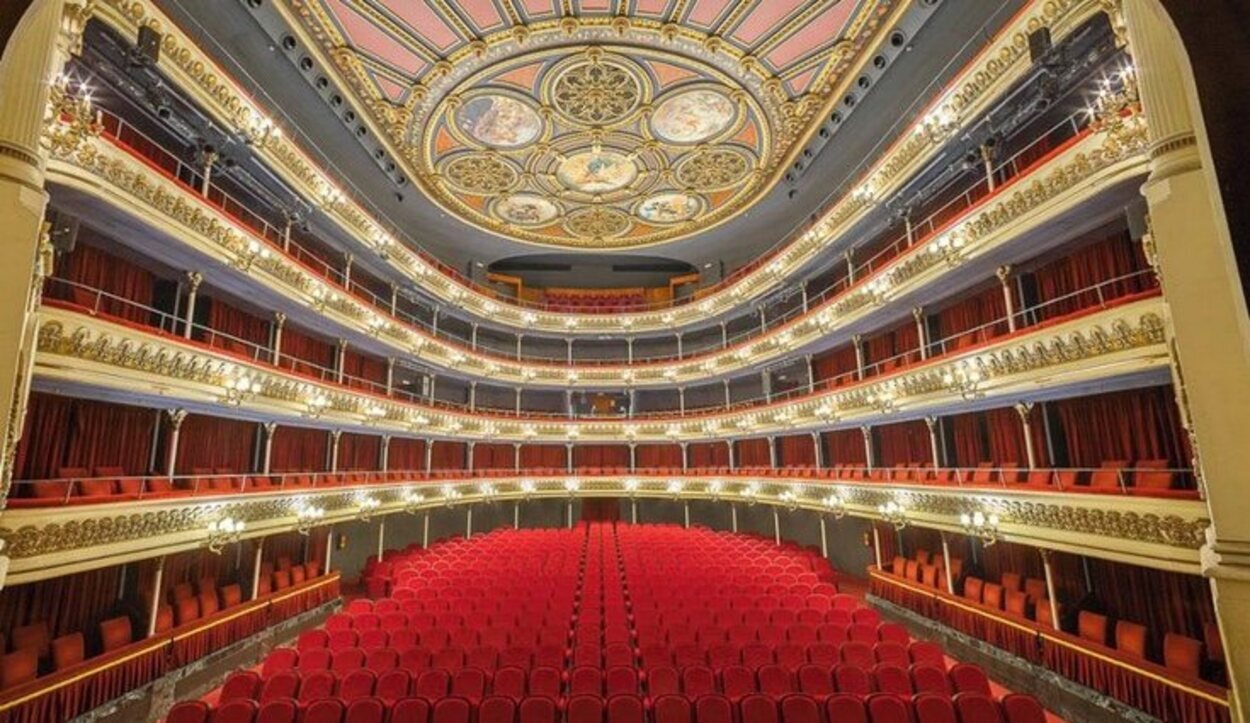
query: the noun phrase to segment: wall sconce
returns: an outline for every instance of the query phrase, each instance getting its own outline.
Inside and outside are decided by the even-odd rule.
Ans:
[[[370,496],[364,496],[358,499],[358,518],[362,521],[367,521],[371,519],[373,513],[380,507],[381,503],[377,498]]]
[[[798,509],[799,502],[798,495],[792,490],[788,489],[778,493],[778,499],[787,509],[787,510],[792,512]]]
[[[296,530],[299,534],[307,536],[311,531],[324,517],[326,513],[325,509],[318,506],[304,504],[297,507],[296,512],[297,521],[296,526]]]
[[[417,513],[421,505],[425,500],[424,495],[419,492],[413,491],[409,491],[404,495],[403,500],[407,512],[414,515]]]
[[[259,378],[246,373],[244,373],[224,383],[225,393],[221,401],[226,404],[237,407],[241,402],[258,394],[263,388]]]
[[[755,482],[751,482],[744,486],[739,491],[739,493],[747,503],[749,505],[753,505],[756,503],[759,492],[759,484]]]
[[[894,526],[896,530],[903,530],[907,525],[906,511],[903,506],[894,500],[890,501],[878,507],[878,513],[883,520]]]
[[[51,122],[48,135],[51,150],[73,153],[87,140],[99,136],[103,130],[100,111],[94,108],[88,88],[84,83],[78,83],[76,88],[70,88],[73,82],[66,74],[56,77],[50,88]]]
[[[979,391],[979,385],[984,379],[984,374],[977,368],[962,361],[958,366],[945,370],[942,378],[943,382],[951,391],[959,393],[966,400],[971,400],[984,394]]]
[[[225,517],[208,524],[208,540],[207,545],[210,552],[214,554],[221,554],[225,546],[239,541],[245,528],[245,523],[241,520]]]
[[[980,510],[970,513],[960,513],[960,524],[968,535],[980,538],[986,547],[991,546],[997,542],[999,533],[998,529],[1000,520],[997,514],[993,513],[987,514]]]
[[[323,394],[316,394],[306,399],[306,409],[304,416],[315,419],[321,417],[325,410],[329,408],[330,404],[330,400]]]
[[[485,483],[479,486],[479,491],[480,495],[488,500],[494,499],[499,493],[493,484]]]
[[[383,407],[373,404],[366,408],[364,413],[366,417],[365,423],[369,425],[375,425],[386,416],[386,411]]]
[[[441,492],[445,506],[448,507],[452,507],[455,501],[463,495],[455,487],[449,484],[444,484],[441,489]]]
[[[707,490],[713,500],[718,501],[723,490],[724,486],[723,482],[719,480],[713,480],[707,484]]]
[[[631,499],[635,498],[640,485],[639,481],[635,478],[629,478],[624,481],[623,486]]]
[[[673,496],[674,499],[679,499],[684,489],[684,484],[679,480],[671,480],[668,484],[666,488],[667,493]]]
[[[537,487],[534,481],[526,479],[521,481],[519,486],[524,500],[529,501],[536,491]]]
[[[268,259],[270,255],[269,249],[264,245],[253,239],[249,239],[243,249],[239,251],[234,263],[236,267],[243,271],[249,271],[257,259]]]
[[[576,479],[567,479],[564,484],[564,488],[570,497],[573,497],[580,489],[580,481]]]
[[[842,519],[846,514],[845,502],[838,494],[834,493],[823,498],[822,503],[824,509],[836,519]]]
[[[896,408],[897,395],[893,388],[888,386],[883,386],[869,392],[866,399],[869,405],[879,410],[881,413],[886,414],[893,412]]]

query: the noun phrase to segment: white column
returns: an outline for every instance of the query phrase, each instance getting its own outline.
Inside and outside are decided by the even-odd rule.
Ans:
[[[932,464],[935,469],[943,467],[941,451],[937,432],[939,423],[938,417],[929,416],[924,418],[925,423],[928,431],[931,450]]]
[[[807,394],[814,394],[815,390],[815,372],[813,364],[813,356],[810,354],[805,354],[805,366],[807,374]]]
[[[379,562],[383,561],[385,548],[385,540],[386,516],[379,516],[378,521],[377,548],[377,558]]]
[[[911,311],[916,322],[920,351],[920,358],[923,360],[928,358],[928,330],[925,322],[926,316],[923,307],[916,306]]]
[[[688,500],[683,500],[684,526],[687,530],[690,526],[690,508]]]
[[[520,502],[514,503],[513,518],[513,529],[519,529],[519,522]]]
[[[680,443],[682,466],[683,471],[687,471],[689,468],[689,455],[688,442],[684,441]]]
[[[825,467],[824,456],[824,447],[820,432],[812,432],[811,435],[813,443],[815,466],[818,471]]]
[[[678,387],[679,407],[679,413],[684,415],[685,411],[685,387]]]
[[[391,290],[390,301],[390,314],[395,317],[397,313],[397,306],[399,290],[398,285],[392,283],[390,286]]]
[[[426,476],[429,476],[432,470],[432,461],[434,440],[431,438],[426,440],[424,455],[424,467]]]
[[[635,498],[631,498],[630,502],[631,508],[631,524],[638,524],[638,510],[637,501]]]
[[[340,441],[342,433],[342,429],[335,429],[330,431],[331,444],[330,455],[330,472],[334,473],[338,471]]]
[[[384,472],[389,471],[389,449],[392,439],[392,435],[383,435],[381,440],[380,451],[380,458],[379,469]]]
[[[267,475],[271,472],[272,451],[274,434],[278,426],[276,422],[268,422],[263,424],[264,435],[265,439],[264,444],[264,453],[262,467],[262,474]]]
[[[736,504],[730,504],[731,512],[731,528],[732,532],[737,533],[739,528],[738,521],[738,508]]]
[[[187,416],[188,412],[184,409],[174,409],[172,410],[167,410],[168,419],[171,430],[167,460],[166,476],[171,478],[175,476],[176,465],[179,446],[180,434],[181,425]]]
[[[774,532],[775,542],[777,546],[781,545],[780,515],[777,507],[773,505],[771,509],[774,523]]]
[[[827,519],[822,515],[819,519],[821,547],[822,555],[825,559],[829,558],[827,527]]]
[[[1044,574],[1051,615],[1052,623],[1055,630],[1061,630],[1058,604],[1051,560],[1051,551],[1043,549],[1039,551],[1042,557],[1044,569]]]
[[[350,290],[351,275],[354,258],[352,253],[348,252],[344,254],[345,265],[344,263],[343,282],[344,287]]]
[[[263,548],[264,538],[255,538],[255,547],[253,557],[251,596],[252,601],[259,597],[259,586],[262,562],[263,558]]]
[[[952,564],[947,534],[944,531],[941,536],[944,565],[945,581],[948,593],[955,594]]]
[[[518,472],[521,468],[521,451],[522,447],[521,443],[513,443],[514,455],[514,470]]]
[[[872,525],[872,534],[876,566],[879,571],[883,571],[881,546],[879,532],[874,522]]]
[[[1025,444],[1026,458],[1028,468],[1033,469],[1037,467],[1036,453],[1032,434],[1031,411],[1033,407],[1033,403],[1018,403],[1013,407],[1020,417]]]
[[[773,436],[767,436],[767,442],[769,454],[769,460],[770,468],[775,469],[778,467],[777,439]]]
[[[285,323],[287,316],[283,313],[279,312],[275,312],[274,317],[271,356],[272,363],[276,366],[280,364],[281,356],[282,336]]]
[[[326,524],[325,531],[325,567],[322,573],[326,574],[330,574],[330,565],[334,564],[334,523]]]
[[[345,339],[338,339],[336,363],[335,367],[336,381],[341,384],[344,379],[345,356],[346,354],[348,343]]]
[[[1012,278],[1012,265],[1004,265],[997,268],[996,274],[1000,281],[1004,298],[1008,322],[1009,331],[1014,332],[1017,328],[1017,324],[1015,314],[1015,296],[1013,292],[1011,284]]]
[[[874,451],[872,442],[871,427],[867,426],[861,426],[860,429],[863,436],[865,450],[866,468],[871,471],[875,465],[874,455]]]
[[[163,577],[166,557],[163,555],[158,558],[156,572],[154,576],[150,602],[146,637],[150,637],[155,634],[157,619],[162,597]]]
[[[476,397],[477,381],[470,381],[469,386],[469,396],[468,400],[469,404],[469,411],[472,412],[476,411]]]
[[[862,380],[865,378],[865,357],[863,347],[863,334],[855,334],[852,338],[855,351],[857,375],[857,379]]]
[[[394,372],[396,361],[395,357],[389,357],[387,360],[386,385],[385,390],[386,396],[392,396],[394,385]]]
[[[188,292],[185,311],[183,333],[183,337],[188,339],[191,338],[193,324],[198,290],[203,280],[202,274],[195,271],[188,271],[184,274],[188,287]]]
[[[470,472],[474,471],[474,459],[475,441],[471,440],[466,443],[465,465],[467,470]]]
[[[728,452],[728,465],[731,471],[736,471],[737,468],[736,463],[735,444],[734,440],[730,439],[726,441]]]
[[[849,249],[844,252],[844,257],[847,269],[847,273],[848,283],[852,284],[855,283],[856,279],[855,269],[853,257],[853,249]]]
[[[429,547],[430,525],[430,514],[428,509],[423,516],[422,529],[422,545],[423,549]]]
[[[466,518],[465,539],[471,539],[473,532],[473,508],[472,504],[466,504]]]
[[[629,470],[632,472],[636,471],[636,443],[630,441],[629,446]]]

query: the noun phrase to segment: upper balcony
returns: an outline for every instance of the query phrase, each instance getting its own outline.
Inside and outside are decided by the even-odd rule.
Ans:
[[[1049,147],[1057,135],[1068,140],[1039,158],[1031,145],[1001,163],[1006,181],[986,194],[964,194],[947,206],[934,211],[933,221],[915,227],[902,248],[895,244],[868,260],[852,284],[835,286],[757,332],[733,340],[725,335],[719,348],[682,354],[675,360],[635,359],[628,353],[625,362],[573,360],[571,339],[565,363],[506,355],[444,336],[425,322],[399,311],[394,294],[388,301],[362,289],[330,283],[289,245],[275,244],[273,228],[258,221],[227,196],[194,188],[189,169],[126,125],[107,117],[102,138],[75,136],[61,124],[52,129],[51,179],[59,186],[58,203],[91,212],[97,221],[118,228],[145,253],[179,268],[201,268],[212,282],[300,319],[329,320],[364,347],[384,356],[403,355],[455,375],[513,386],[606,389],[664,387],[710,381],[739,374],[795,355],[825,349],[899,313],[904,304],[922,303],[989,274],[998,265],[1058,243],[1063,237],[1046,229],[1073,227],[1118,212],[1146,168],[1140,115],[1114,127],[1082,130],[1073,117],[1042,135],[1038,142]]]
[[[1058,7],[1036,1],[1012,20],[929,108],[923,116],[864,176],[855,193],[834,203],[811,227],[800,231],[759,262],[696,294],[697,303],[686,303],[669,309],[594,315],[556,313],[512,304],[491,290],[470,284],[430,257],[410,251],[411,240],[370,215],[336,186],[334,179],[316,166],[196,45],[149,2],[124,3],[112,2],[97,5],[97,17],[126,37],[133,38],[141,22],[163,32],[168,77],[226,127],[249,139],[259,157],[364,249],[372,250],[400,278],[419,284],[425,292],[480,319],[521,330],[544,331],[569,336],[658,332],[707,322],[771,292],[843,238],[909,178],[932,159],[950,137],[985,110],[1003,92],[1030,71],[1028,47],[1021,39],[1029,32],[1045,26],[1058,41],[1100,11],[1098,2],[1087,0]]]

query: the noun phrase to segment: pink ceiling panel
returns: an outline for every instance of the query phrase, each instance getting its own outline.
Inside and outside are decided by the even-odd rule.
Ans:
[[[460,0],[458,7],[481,29],[491,29],[501,24],[503,20],[492,0]]]
[[[839,38],[853,12],[855,4],[849,0],[843,0],[819,15],[798,32],[777,46],[765,57],[775,68],[782,68],[820,48],[830,44]]]
[[[655,15],[660,15],[664,13],[669,3],[668,0],[639,0],[636,4],[636,12],[640,14]]]
[[[526,13],[532,16],[543,16],[552,14],[556,11],[555,4],[555,0],[522,0]]]
[[[767,0],[758,4],[735,29],[731,37],[749,46],[755,43],[763,36],[779,29],[782,21],[797,9],[807,4],[806,0]],[[842,0],[843,4],[849,4],[848,0]]]
[[[584,11],[600,12],[609,10],[611,6],[611,0],[581,0],[580,5],[581,9]]]
[[[429,4],[426,0],[388,0],[381,4],[407,25],[409,31],[415,36],[421,38],[434,47],[443,50],[456,43],[459,39],[453,30]]]
[[[689,21],[704,27],[710,26],[722,13],[728,4],[728,0],[696,0],[695,4],[688,16]],[[743,2],[748,2],[751,0],[739,0]],[[773,0],[766,0],[770,2]]]
[[[415,76],[427,67],[427,63],[397,40],[360,15],[342,0],[332,0],[325,6],[340,25],[349,41],[359,49],[403,71]]]

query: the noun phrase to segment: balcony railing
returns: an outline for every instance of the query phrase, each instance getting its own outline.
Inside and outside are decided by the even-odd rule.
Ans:
[[[908,370],[917,364],[937,362],[948,356],[998,342],[1015,334],[1026,333],[1160,294],[1153,271],[1143,270],[1106,280],[955,333],[899,353],[864,365],[863,370],[855,369],[785,391],[733,400],[728,404],[692,405],[684,409],[634,411],[614,414],[566,412],[494,407],[489,405],[450,402],[412,393],[394,384],[388,392],[386,384],[345,374],[340,382],[338,372],[282,353],[277,368],[333,385],[438,408],[506,418],[610,420],[632,419],[645,420],[697,417],[712,413],[733,411],[797,400],[819,393],[848,387],[858,382]],[[131,325],[152,328],[171,338],[180,338],[176,330],[185,330],[185,320],[167,313],[82,284],[54,278],[49,280],[45,296],[54,305],[63,305]],[[257,364],[273,365],[272,349],[195,323],[189,340]],[[1073,304],[1080,308],[1069,312]]]
[[[980,491],[1000,491],[1072,493],[1190,499],[1199,499],[1191,468],[1173,468],[1162,463],[1153,466],[1081,468],[1024,468],[1017,466],[938,467],[917,464],[870,468],[862,465],[756,467],[626,467],[576,466],[558,468],[542,467],[324,472],[247,473],[109,476],[14,481],[8,504],[12,508],[51,507],[178,498],[218,497],[245,494],[312,493],[348,486],[408,486],[463,481],[533,476],[604,477],[636,477],[641,481],[691,478],[737,482],[777,480],[829,484],[917,486]]]

